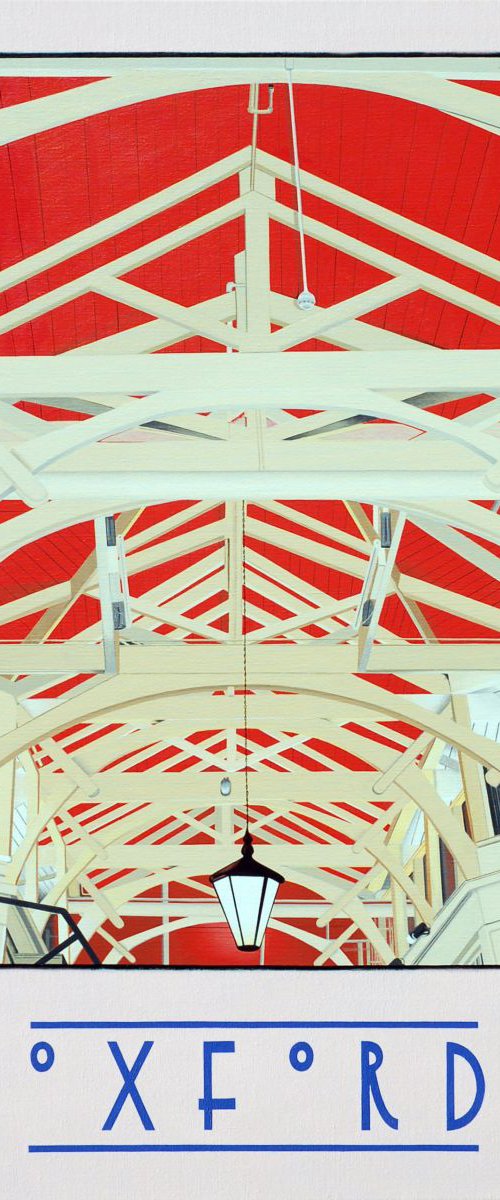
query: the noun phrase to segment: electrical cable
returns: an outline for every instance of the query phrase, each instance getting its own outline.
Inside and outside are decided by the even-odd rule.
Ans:
[[[304,227],[299,157],[292,75],[292,68],[287,67],[288,77],[288,90],[293,150],[296,193],[302,276],[302,290],[297,298],[297,306],[304,310],[310,310],[315,306],[316,302],[315,296],[310,292],[308,285]]]

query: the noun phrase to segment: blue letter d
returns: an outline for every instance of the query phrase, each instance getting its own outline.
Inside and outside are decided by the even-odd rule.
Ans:
[[[448,1042],[446,1062],[447,1068],[447,1130],[457,1130],[471,1123],[478,1113],[483,1103],[485,1092],[485,1081],[483,1071],[475,1055],[467,1048],[455,1042]],[[456,1117],[455,1100],[455,1057],[460,1057],[468,1063],[472,1069],[474,1075],[476,1087],[476,1094],[468,1110],[460,1116]]]

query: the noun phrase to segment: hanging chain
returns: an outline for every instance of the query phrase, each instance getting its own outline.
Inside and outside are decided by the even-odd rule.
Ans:
[[[242,631],[243,653],[243,683],[244,689],[243,702],[244,724],[244,752],[245,756],[244,763],[245,795],[246,823],[246,829],[248,833],[249,821],[249,790],[248,767],[248,716],[247,693],[247,644],[246,621],[246,575],[245,552],[246,508],[245,500],[242,500],[242,537],[241,541],[242,547]]]

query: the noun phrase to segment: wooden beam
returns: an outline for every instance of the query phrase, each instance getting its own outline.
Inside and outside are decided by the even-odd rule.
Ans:
[[[240,407],[326,409],[344,406],[345,391],[365,390],[369,378],[371,389],[390,392],[397,378],[399,388],[411,389],[415,395],[425,390],[497,393],[500,368],[500,350],[440,350],[420,346],[416,351],[402,354],[398,351],[367,351],[360,355],[298,352],[277,356],[266,353],[247,355],[152,355],[88,356],[85,365],[85,392],[89,395],[101,393],[139,395],[169,389],[172,396],[171,411],[191,406],[196,412],[227,408],[229,392]],[[82,392],[82,370],[77,352],[66,356],[0,357],[0,397],[8,399],[42,399],[46,394],[61,398]]]
[[[464,794],[471,831],[475,841],[481,841],[489,839],[493,834],[493,829],[487,797],[483,770],[480,762],[472,759],[465,753],[459,750],[458,756],[463,785]],[[468,698],[464,695],[455,695],[452,690],[451,701],[452,710],[455,720],[463,727],[471,728]]]
[[[438,276],[414,266],[409,262],[382,251],[367,242],[346,234],[316,219],[304,217],[304,230],[307,235],[348,255],[393,276],[405,276],[409,285],[413,284],[413,290],[420,289],[496,324],[500,323],[500,307],[496,304],[486,300],[465,289],[449,282]],[[298,229],[298,219],[296,211],[281,203],[270,201],[270,217],[292,229]]]
[[[482,253],[458,240],[451,238],[368,199],[301,169],[301,184],[304,190],[330,203],[404,238],[494,279],[500,280],[500,268],[498,262],[490,255]],[[257,150],[257,159],[260,170],[293,186],[294,178],[292,165],[262,150]]]
[[[12,851],[11,841],[14,809],[15,787],[15,758],[0,767],[0,855],[9,858]],[[14,698],[4,693],[0,693],[0,727],[3,734],[16,729],[18,711]]]
[[[388,646],[374,645],[363,671],[377,674],[396,673],[410,671],[418,675],[418,671],[431,672],[490,670],[494,672],[500,671],[500,639],[496,640],[492,639],[475,642],[448,644],[428,644],[420,643]]]
[[[0,125],[0,145],[101,113],[164,96],[199,90],[259,82],[288,82],[289,74],[285,57],[278,61],[271,57],[268,61],[241,63],[233,60],[229,65],[209,63],[199,67],[184,64],[184,69],[170,70],[147,69],[129,61],[129,69],[106,78],[88,82],[67,92],[21,103],[2,111]],[[450,114],[454,118],[487,128],[493,135],[500,127],[500,105],[498,97],[486,91],[475,90],[434,74],[431,65],[426,71],[419,62],[419,70],[409,69],[406,61],[402,70],[381,69],[377,61],[373,60],[373,69],[366,74],[351,65],[351,69],[340,70],[331,61],[329,71],[307,60],[294,62],[293,74],[294,82],[355,88],[394,96]]]
[[[178,204],[229,177],[243,168],[249,161],[249,147],[230,155],[184,179],[88,227],[37,253],[25,257],[19,262],[0,271],[0,290],[6,290],[98,244]]]
[[[201,216],[190,223],[182,226],[115,259],[106,264],[106,273],[111,274],[123,274],[169,252],[241,215],[244,207],[240,198]],[[103,279],[103,272],[91,270],[75,279],[61,285],[32,300],[28,301],[0,317],[0,332],[7,332],[51,310],[98,288]],[[63,355],[64,360],[71,363],[74,359],[74,355]],[[173,314],[164,309],[163,314],[170,320]],[[128,391],[126,385],[119,391]],[[80,386],[77,395],[82,390]]]
[[[395,956],[403,958],[408,950],[408,926],[407,903],[405,892],[395,880],[391,878],[391,896],[394,940]]]

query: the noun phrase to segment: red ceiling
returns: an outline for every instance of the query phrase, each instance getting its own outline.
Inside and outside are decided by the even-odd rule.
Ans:
[[[0,185],[4,199],[0,254],[3,268],[187,176],[250,143],[252,118],[247,113],[248,87],[232,87],[153,100],[95,116],[12,143],[0,151]],[[498,217],[499,144],[495,135],[429,108],[398,99],[351,89],[296,85],[296,104],[301,167],[489,254],[500,257],[500,221]],[[220,293],[233,276],[233,255],[243,246],[240,220],[132,273],[135,282],[186,305]],[[77,300],[0,339],[0,353],[60,353],[141,322],[144,317],[110,301],[91,296]],[[4,297],[5,311],[195,217],[238,194],[235,178],[209,190],[10,291]],[[441,347],[497,347],[497,327],[437,299],[417,293],[366,319],[407,336]],[[498,296],[498,284],[310,196],[305,199],[305,211],[362,239],[368,237],[380,248],[494,301]],[[308,247],[309,282],[320,304],[330,304],[358,292],[384,278],[380,272],[311,241]],[[272,286],[286,294],[297,295],[299,276],[298,241],[291,230],[272,228]],[[291,138],[286,87],[276,86],[273,113],[259,121],[259,147],[290,161]],[[2,104],[25,101],[35,81],[8,79],[0,82]],[[72,85],[77,81],[36,81],[34,95]],[[279,184],[279,199],[293,204],[292,189]]]
[[[231,87],[149,101],[72,123],[0,149],[0,183],[4,213],[0,230],[0,268],[6,267],[142,199],[250,143],[252,119],[247,113],[248,87]],[[490,255],[500,257],[499,181],[500,141],[493,134],[422,105],[353,89],[296,85],[295,94],[301,166],[305,169]],[[222,293],[234,275],[234,255],[243,248],[243,221],[239,219],[129,274],[126,279],[186,306]],[[90,294],[0,337],[0,355],[59,354],[144,322],[144,314]],[[1,312],[5,312],[233,199],[239,192],[236,176],[3,294]],[[442,348],[499,348],[499,327],[420,291],[363,319],[397,333]],[[2,603],[71,577],[94,547],[92,522],[28,545],[3,563],[0,597]],[[500,285],[387,231],[306,194],[304,212],[406,261],[499,304]],[[400,571],[498,606],[500,585],[408,523],[398,557]],[[388,278],[382,272],[307,239],[309,284],[320,305],[331,305]],[[265,517],[267,525],[302,533],[310,516],[332,526],[332,539],[308,532],[313,541],[335,546],[335,529],[358,533],[344,505],[334,501],[290,504],[290,519],[249,507],[249,516]],[[355,594],[360,581],[249,537],[248,544],[293,574],[334,597]],[[271,287],[294,297],[301,286],[298,240],[292,231],[271,223]],[[232,961],[226,930],[216,925],[204,929],[203,946],[198,929],[180,931],[172,937],[172,962]],[[274,91],[274,114],[259,119],[259,147],[290,162],[292,152],[287,89],[279,84]],[[76,79],[1,79],[0,102],[5,107],[83,84]],[[437,638],[490,637],[491,633],[435,610],[423,609]],[[55,639],[73,637],[99,618],[97,602],[82,597],[54,632]],[[268,936],[267,962],[310,962],[317,952],[274,932]],[[133,576],[132,589],[137,594],[205,556],[203,551]],[[415,637],[415,628],[396,597],[387,600],[382,621],[401,637]],[[3,639],[23,639],[36,625],[39,614],[1,627]],[[157,506],[138,518],[133,533],[184,507],[174,504]],[[191,338],[165,352],[221,352],[222,348],[201,338]],[[451,419],[486,397],[435,405],[435,411]],[[86,418],[60,410],[23,406],[48,420]],[[140,961],[156,961],[159,939],[138,950]],[[0,520],[9,520],[24,507],[7,501],[0,504]],[[288,186],[278,183],[277,198],[294,207],[294,194]],[[385,727],[389,739],[406,730],[393,721]],[[265,601],[266,610],[285,617],[287,611]],[[338,751],[343,765],[365,765]],[[101,733],[83,728],[81,744]],[[295,759],[311,770],[315,763],[304,754]],[[300,349],[332,349],[314,340]],[[249,600],[255,599],[256,576],[247,587]],[[72,809],[81,816],[92,804]],[[169,837],[165,821],[158,839]],[[398,680],[384,681],[396,691]],[[213,520],[217,511],[195,523]],[[103,821],[115,819],[115,809]]]

